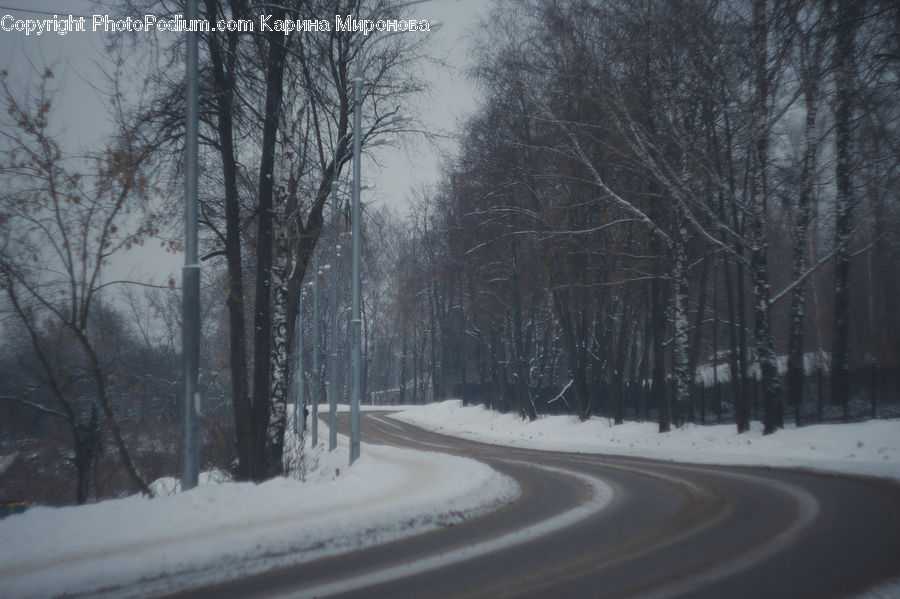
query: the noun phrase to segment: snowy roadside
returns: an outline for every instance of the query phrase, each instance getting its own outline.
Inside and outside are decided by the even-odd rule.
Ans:
[[[320,446],[314,450],[307,446],[308,461],[316,465],[303,482],[282,477],[259,485],[248,483],[207,483],[189,492],[148,499],[138,496],[75,507],[57,508],[37,507],[0,524],[0,595],[7,599],[72,595],[110,590],[109,596],[142,596],[234,578],[381,543],[448,525],[490,510],[513,499],[519,493],[515,482],[478,462],[453,456],[378,446],[364,446],[361,459],[348,469],[347,438],[339,437],[339,449],[330,453],[322,449],[322,439],[327,445],[327,427],[320,425]],[[167,481],[159,481],[156,487],[163,490]]]
[[[481,406],[462,407],[462,401],[454,400],[418,407],[404,408],[390,417],[439,433],[486,443],[535,449],[641,457],[681,462],[720,465],[751,465],[798,468],[821,472],[874,476],[900,481],[900,419],[884,420],[845,424],[817,425],[798,428],[791,426],[764,437],[760,423],[754,422],[749,432],[738,435],[734,425],[689,425],[659,435],[656,423],[627,423],[614,426],[609,419],[595,418],[582,423],[572,416],[544,416],[533,422],[524,421],[514,415],[492,412]],[[886,599],[900,597],[900,579],[886,581],[854,599]]]
[[[734,425],[688,425],[659,435],[656,423],[629,422],[614,426],[609,419],[593,418],[583,423],[573,416],[544,416],[533,422],[523,421],[514,415],[492,412],[481,406],[463,407],[461,401],[453,400],[410,409],[391,415],[396,419],[447,435],[488,443],[536,449],[642,457],[681,462],[723,465],[752,465],[799,468],[815,471],[874,476],[900,480],[900,419],[867,421],[860,423],[817,425],[798,428],[790,426],[771,435],[763,435],[760,423],[754,422],[749,432],[737,435]]]

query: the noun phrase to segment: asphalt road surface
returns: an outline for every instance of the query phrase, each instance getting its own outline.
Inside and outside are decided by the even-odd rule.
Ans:
[[[694,466],[631,458],[534,451],[481,444],[434,434],[394,420],[383,414],[366,414],[363,421],[363,442],[438,451],[477,459],[514,478],[523,490],[520,499],[478,519],[380,546],[186,593],[183,597],[324,597],[433,598],[452,597],[595,598],[608,597],[811,598],[852,597],[885,580],[900,577],[900,485],[873,480],[754,468]]]

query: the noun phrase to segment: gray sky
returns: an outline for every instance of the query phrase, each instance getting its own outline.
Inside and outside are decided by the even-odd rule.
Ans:
[[[429,3],[409,8],[409,18],[418,17],[439,21],[443,24],[432,36],[431,46],[433,55],[447,62],[451,68],[429,70],[432,92],[419,100],[419,115],[428,131],[440,134],[453,134],[459,121],[474,109],[476,104],[476,90],[466,76],[469,39],[479,26],[493,4],[492,0],[435,0]],[[385,174],[373,189],[375,204],[386,203],[401,212],[405,210],[410,189],[437,182],[438,177],[439,155],[428,143],[412,144],[410,152],[400,150],[388,152],[384,158]],[[443,142],[442,150],[452,152],[455,146],[452,140]]]
[[[101,138],[107,117],[100,105],[103,96],[91,86],[103,84],[97,65],[103,62],[103,35],[148,35],[139,33],[106,34],[97,32],[71,33],[64,36],[51,32],[28,36],[21,32],[0,30],[0,68],[8,70],[12,80],[24,86],[46,64],[55,64],[55,82],[60,91],[57,125],[71,151],[86,147]],[[418,117],[430,132],[451,135],[460,119],[475,108],[475,90],[466,76],[468,39],[492,6],[493,0],[433,0],[403,9],[403,17],[442,22],[442,27],[430,35],[430,53],[449,64],[449,69],[429,69],[426,73],[432,87],[432,92],[416,100]],[[406,213],[412,190],[436,183],[439,176],[439,150],[419,139],[399,148],[381,146],[375,156],[383,168],[379,171],[372,161],[365,162],[364,182],[371,186],[365,199],[375,206],[388,205],[401,214]],[[0,18],[8,14],[17,19],[38,19],[50,16],[9,9],[20,8],[66,15],[70,13],[87,16],[108,12],[112,16],[125,16],[86,0],[0,0]],[[119,276],[150,277],[158,282],[166,280],[171,272],[180,268],[182,257],[169,255],[147,247],[131,252],[116,267]],[[452,152],[455,146],[452,140],[442,141],[442,150]]]

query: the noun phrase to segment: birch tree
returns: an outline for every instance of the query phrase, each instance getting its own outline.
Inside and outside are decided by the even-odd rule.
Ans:
[[[474,73],[485,89],[485,100],[461,132],[461,151],[448,167],[437,205],[462,223],[458,232],[432,231],[461,243],[450,263],[463,271],[469,346],[476,359],[485,402],[513,406],[516,395],[539,397],[536,372],[554,389],[550,401],[584,418],[614,406],[617,422],[625,409],[615,397],[625,371],[652,391],[660,430],[694,417],[699,372],[713,364],[717,386],[730,374],[730,385],[715,410],[731,405],[738,432],[748,431],[762,395],[761,416],[767,434],[784,425],[778,354],[788,354],[791,400],[800,410],[806,325],[820,329],[834,320],[817,300],[809,309],[804,298],[809,286],[821,297],[825,266],[840,250],[831,227],[842,215],[820,201],[838,187],[825,175],[839,134],[829,105],[839,106],[832,68],[836,46],[835,13],[826,5],[801,1],[705,2],[523,2],[494,15],[507,37],[492,35],[480,48]],[[872,2],[863,9],[872,30],[854,42],[880,58],[864,74],[856,67],[856,105],[871,102],[867,123],[878,122],[865,137],[874,146],[852,153],[851,175],[866,184],[853,187],[857,202],[885,214],[897,158],[888,151],[894,103],[886,100],[891,47],[880,26],[894,14],[886,3]],[[848,238],[848,258],[868,252],[862,231],[882,221],[857,215]],[[850,278],[874,288],[880,273],[873,256],[866,255],[866,272],[850,271]],[[858,369],[862,348],[880,346],[857,330],[846,341]],[[850,295],[849,309],[869,310],[869,330],[878,307],[872,298],[867,307]],[[514,374],[529,366],[528,394],[513,391],[526,377]],[[448,341],[435,334],[430,350],[436,356],[448,350],[433,347]],[[634,335],[621,334],[627,321],[638,323]],[[562,369],[550,370],[556,354]]]
[[[798,280],[804,276],[809,260],[807,255],[816,176],[816,161],[820,137],[817,127],[817,119],[821,98],[820,83],[825,71],[824,61],[827,41],[828,12],[815,3],[810,4],[798,2],[792,15],[792,27],[797,40],[795,52],[805,111],[803,129],[803,142],[796,210],[794,214],[793,241],[793,279]],[[804,370],[805,281],[794,286],[791,298],[791,318],[789,338],[787,384],[789,403],[794,405],[797,425],[800,423]]]
[[[351,101],[350,68],[362,59],[368,82],[363,92],[363,130],[355,133],[364,143],[381,133],[409,128],[392,120],[410,95],[422,88],[409,67],[424,36],[412,33],[378,44],[371,53],[366,51],[380,36],[330,29],[309,36],[279,31],[239,32],[213,32],[203,35],[203,78],[201,92],[209,108],[204,114],[203,141],[217,153],[207,172],[219,171],[223,176],[210,178],[210,193],[201,200],[209,246],[204,260],[225,256],[230,330],[230,365],[239,479],[262,480],[280,473],[290,362],[301,284],[324,223],[323,214],[331,196],[332,182],[340,178],[349,159]],[[292,1],[275,7],[257,5],[243,0],[203,0],[203,17],[212,22],[222,19],[259,19],[259,15],[271,15],[271,21],[326,18],[334,24],[334,15],[381,13],[390,16],[390,7],[379,2]],[[160,69],[156,76],[161,92],[154,107],[139,118],[157,134],[147,144],[158,148],[177,147],[182,134],[177,116],[181,101],[180,80],[170,78],[174,69]],[[142,5],[180,10],[180,3],[160,0]],[[252,309],[252,324],[247,322],[249,305]],[[180,56],[180,45],[171,54]]]

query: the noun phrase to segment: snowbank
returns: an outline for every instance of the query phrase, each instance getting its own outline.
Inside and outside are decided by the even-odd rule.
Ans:
[[[242,576],[279,566],[307,561],[351,549],[377,544],[452,523],[488,510],[517,496],[518,488],[512,480],[475,461],[451,456],[376,446],[364,446],[362,457],[349,469],[346,439],[335,452],[307,448],[311,462],[318,464],[304,482],[283,478],[257,485],[250,483],[203,484],[188,492],[148,499],[140,496],[76,507],[31,509],[25,514],[5,520],[0,528],[0,593],[6,599],[83,593],[139,583],[144,592],[159,592]],[[327,441],[327,427],[320,439]]]
[[[688,425],[660,435],[656,424],[631,422],[614,426],[609,419],[594,418],[583,423],[573,416],[544,416],[533,422],[523,421],[514,415],[491,412],[481,406],[463,407],[460,401],[446,401],[394,414],[394,418],[444,434],[489,443],[546,450],[623,455],[683,462],[728,465],[757,465],[802,468],[818,471],[885,477],[900,480],[900,419],[867,421],[860,423],[819,425],[797,428],[790,426],[771,435],[763,436],[761,424],[754,421],[750,432],[738,435],[734,425]]]

